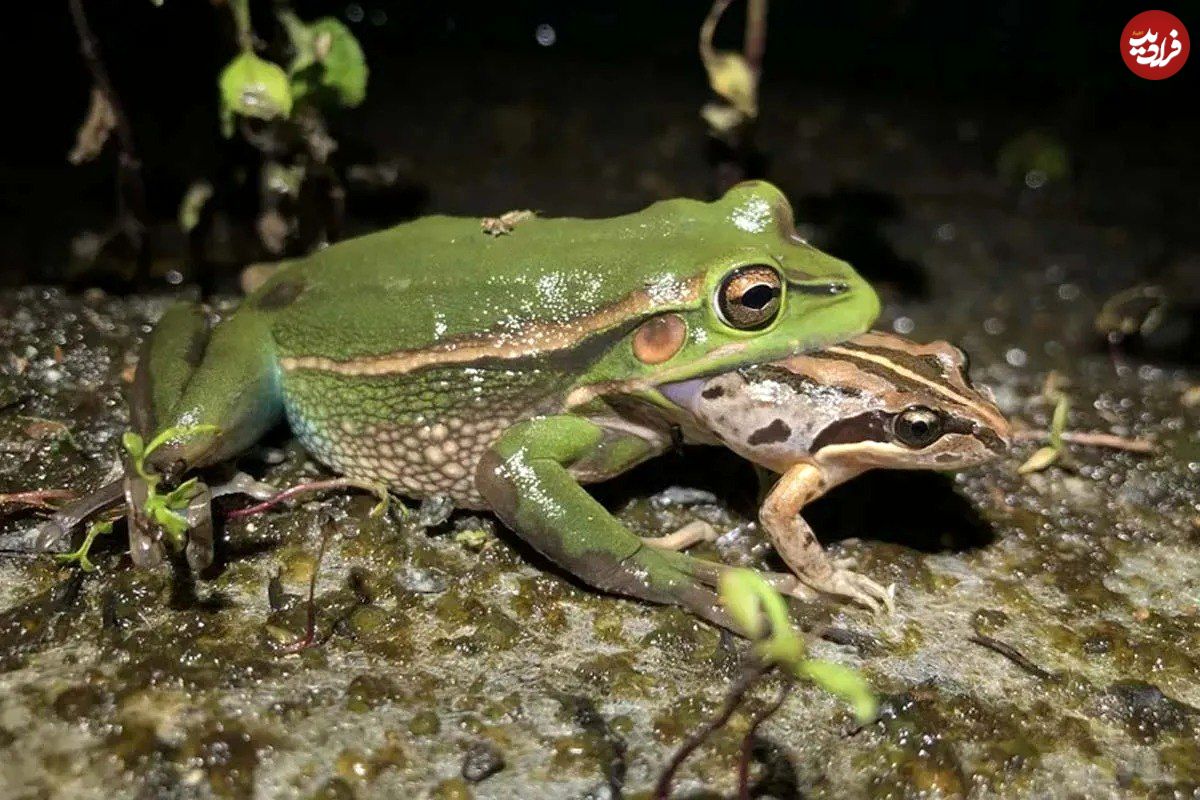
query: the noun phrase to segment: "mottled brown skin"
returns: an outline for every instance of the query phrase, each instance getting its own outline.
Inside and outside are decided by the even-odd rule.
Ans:
[[[693,414],[699,427],[735,452],[782,475],[763,504],[759,517],[781,556],[806,586],[819,592],[851,598],[873,608],[892,607],[891,591],[829,559],[799,513],[805,506],[835,486],[873,468],[927,469],[962,469],[995,457],[1007,448],[1009,425],[991,400],[969,383],[964,353],[943,341],[922,345],[891,334],[872,332],[838,345],[769,364],[751,365],[706,379],[663,388],[665,393]]]

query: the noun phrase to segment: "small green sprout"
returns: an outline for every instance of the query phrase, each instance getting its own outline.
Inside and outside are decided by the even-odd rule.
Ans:
[[[1018,473],[1023,475],[1044,470],[1064,457],[1064,443],[1063,434],[1066,426],[1070,405],[1069,397],[1063,392],[1058,391],[1049,434],[1049,444],[1038,449],[1018,468]]]
[[[876,718],[878,701],[862,676],[854,669],[831,662],[805,657],[805,646],[799,632],[792,626],[784,599],[759,573],[746,569],[730,569],[721,574],[718,584],[719,599],[740,631],[753,642],[754,657],[748,661],[741,675],[730,688],[720,712],[688,737],[672,757],[657,780],[653,796],[657,800],[669,798],[675,774],[690,755],[717,730],[725,725],[744,701],[750,690],[771,672],[778,670],[783,673],[783,684],[777,700],[755,716],[743,739],[738,772],[738,797],[749,797],[749,762],[755,730],[783,704],[795,678],[808,681],[849,702],[859,723],[864,725]]]
[[[113,525],[111,521],[97,521],[90,525],[83,541],[78,549],[73,552],[55,555],[55,560],[62,564],[77,564],[83,572],[93,572],[96,568],[89,558],[89,553],[94,541],[97,536],[111,533]]]
[[[147,445],[140,435],[132,431],[126,432],[121,440],[129,456],[134,470],[147,485],[147,497],[142,510],[145,515],[156,522],[166,533],[175,549],[182,548],[188,525],[186,519],[181,513],[197,490],[197,479],[191,478],[166,494],[161,494],[157,491],[163,476],[148,469],[145,462],[151,454],[166,443],[220,430],[215,424],[170,427],[159,433]]]
[[[290,116],[294,100],[288,75],[279,65],[261,58],[250,50],[245,50],[235,57],[222,71],[218,80],[220,95],[220,108],[222,131],[227,138],[233,135],[235,116],[250,117],[265,120],[286,119]]]
[[[756,655],[766,664],[776,666],[799,678],[807,680],[850,703],[859,722],[864,724],[874,718],[877,711],[877,701],[866,682],[856,670],[834,663],[805,657],[805,647],[800,635],[790,622],[785,601],[757,572],[735,568],[724,573],[719,580],[718,591],[722,603],[746,636],[753,641]]]

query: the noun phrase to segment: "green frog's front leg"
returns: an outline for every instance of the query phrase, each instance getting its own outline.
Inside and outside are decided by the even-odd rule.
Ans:
[[[570,470],[574,467],[592,471],[621,471],[653,454],[653,446],[633,434],[608,429],[580,416],[562,415],[528,420],[509,429],[494,443],[477,468],[476,485],[495,513],[539,552],[586,583],[600,589],[653,602],[679,605],[719,626],[733,627],[714,592],[708,587],[717,573],[713,566],[686,555],[649,546],[617,520],[583,489]]]

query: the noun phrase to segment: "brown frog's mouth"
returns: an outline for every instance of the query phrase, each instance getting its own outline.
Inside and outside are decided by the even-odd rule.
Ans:
[[[699,377],[683,381],[663,384],[658,387],[658,391],[669,401],[689,413],[695,413],[696,402],[705,386],[712,376]]]

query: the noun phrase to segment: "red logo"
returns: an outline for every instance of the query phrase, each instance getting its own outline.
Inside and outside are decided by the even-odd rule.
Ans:
[[[1187,30],[1180,20],[1170,13],[1159,10],[1150,10],[1138,14],[1127,23],[1121,35],[1120,45],[1122,58],[1127,67],[1138,76],[1150,80],[1159,80],[1171,77],[1179,71],[1187,60],[1190,49],[1190,41]]]

